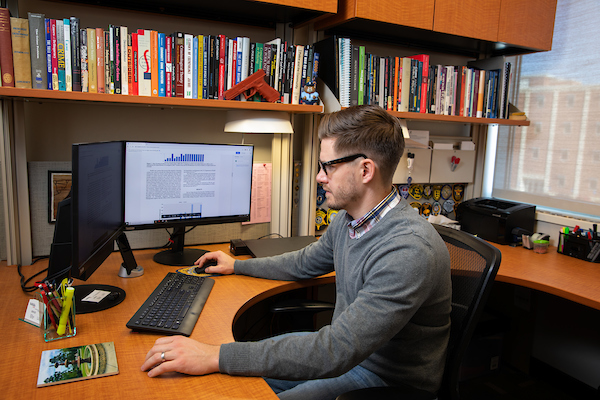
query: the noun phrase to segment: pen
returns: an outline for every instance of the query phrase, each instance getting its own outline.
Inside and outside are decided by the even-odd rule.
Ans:
[[[57,326],[53,316],[52,308],[44,290],[41,290],[41,294],[45,305],[45,312],[49,317],[50,321],[56,330]]]
[[[67,323],[69,319],[69,315],[71,308],[73,300],[74,291],[75,291],[73,287],[67,287],[65,290],[65,299],[63,305],[57,330],[57,334],[61,336],[65,334],[66,328]]]

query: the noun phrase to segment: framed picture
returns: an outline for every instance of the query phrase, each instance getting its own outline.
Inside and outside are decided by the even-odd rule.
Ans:
[[[56,222],[58,203],[67,197],[71,189],[72,179],[72,174],[68,171],[48,171],[48,220],[50,224]]]

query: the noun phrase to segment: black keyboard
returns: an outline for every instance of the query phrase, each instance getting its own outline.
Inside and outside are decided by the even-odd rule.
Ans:
[[[192,332],[207,299],[214,284],[214,279],[169,272],[125,326],[136,331],[146,331],[169,335],[179,334],[189,336]]]

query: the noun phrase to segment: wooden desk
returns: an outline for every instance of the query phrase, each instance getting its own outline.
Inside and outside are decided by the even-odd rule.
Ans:
[[[526,287],[551,294],[600,310],[600,264],[589,262],[561,254],[556,251],[556,247],[550,247],[547,253],[539,254],[527,249],[490,243],[500,249],[502,256],[500,267],[496,280]]]
[[[0,280],[3,289],[0,298],[4,306],[0,316],[3,344],[0,356],[0,379],[3,383],[2,398],[13,399],[45,399],[60,396],[92,396],[96,398],[113,398],[168,399],[179,398],[242,399],[277,398],[261,378],[234,377],[218,374],[201,377],[194,377],[177,374],[151,379],[140,368],[147,352],[160,335],[133,332],[124,326],[168,271],[176,271],[176,267],[168,267],[154,263],[152,257],[155,251],[135,251],[137,263],[145,268],[145,275],[139,278],[125,279],[116,276],[122,257],[116,252],[92,276],[86,283],[101,283],[119,286],[128,293],[124,303],[106,311],[76,316],[77,332],[76,337],[45,343],[39,329],[18,320],[23,317],[29,295],[21,291],[16,267],[1,265]],[[556,248],[551,248],[547,254],[540,254],[518,247],[496,245],[502,251],[502,261],[497,280],[550,293],[600,310],[600,265],[583,261],[556,253]],[[233,341],[232,325],[237,317],[255,303],[270,296],[297,288],[333,282],[334,277],[330,275],[316,279],[302,282],[273,281],[241,276],[215,277],[216,283],[191,337],[210,344],[218,344]],[[41,352],[49,349],[105,342],[115,341],[120,371],[120,375],[37,389],[36,384]],[[44,267],[47,263],[42,262],[21,269],[27,277]],[[202,248],[227,251],[227,245],[210,245]]]
[[[16,266],[1,265],[0,270],[0,279],[2,283],[0,325],[4,328],[1,336],[3,345],[0,354],[0,380],[3,384],[0,398],[13,399],[95,398],[100,399],[179,399],[183,398],[206,399],[277,399],[262,378],[235,377],[219,374],[197,377],[174,374],[152,379],[140,370],[146,354],[160,335],[133,332],[124,325],[151,293],[167,272],[178,269],[154,263],[151,258],[156,251],[135,251],[136,262],[146,270],[142,277],[125,279],[116,276],[122,259],[119,253],[113,253],[86,283],[98,283],[114,285],[123,288],[127,294],[125,301],[114,308],[96,313],[76,316],[77,333],[75,337],[47,343],[43,340],[40,329],[18,320],[24,316],[28,300],[33,294],[22,293]],[[216,282],[191,337],[208,344],[219,344],[233,341],[232,324],[237,315],[256,302],[271,295],[293,289],[333,281],[333,276],[302,282],[290,282],[274,281],[241,276],[223,276],[215,278]],[[36,388],[41,352],[45,350],[99,343],[113,340],[116,348],[120,374],[113,376],[42,388]],[[27,278],[46,266],[46,261],[21,268]],[[227,251],[227,245],[205,245],[205,249]]]

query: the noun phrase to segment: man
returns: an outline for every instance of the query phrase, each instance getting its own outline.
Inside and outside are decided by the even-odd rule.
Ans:
[[[440,386],[450,325],[450,260],[445,244],[432,226],[402,199],[392,184],[392,177],[404,149],[404,140],[398,120],[377,106],[357,106],[324,116],[319,128],[321,147],[317,181],[324,186],[328,207],[341,210],[320,240],[299,251],[269,258],[237,261],[222,252],[208,253],[196,262],[201,265],[208,260],[217,260],[218,265],[207,268],[207,272],[226,274],[236,273],[272,279],[292,280],[307,279],[336,270],[336,306],[331,324],[314,333],[285,335],[253,343],[231,343],[213,347],[182,337],[160,338],[149,352],[142,367],[152,378],[170,370],[194,375],[218,372],[235,375],[264,376],[281,399],[333,399],[344,392],[365,387],[392,385],[399,382],[435,392]]]

